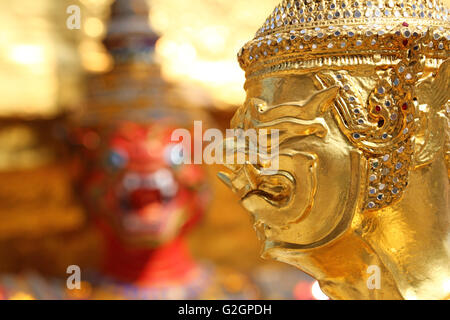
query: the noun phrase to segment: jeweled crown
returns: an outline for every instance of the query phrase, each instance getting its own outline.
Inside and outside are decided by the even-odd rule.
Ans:
[[[415,158],[415,136],[419,129],[416,124],[420,118],[431,117],[448,104],[445,83],[448,71],[444,71],[436,82],[434,94],[443,98],[429,106],[430,111],[419,113],[419,100],[426,97],[415,96],[419,82],[432,70],[438,70],[449,57],[450,34],[449,11],[439,1],[426,1],[408,0],[402,1],[382,0],[377,1],[301,0],[285,0],[278,5],[254,38],[242,48],[238,55],[241,66],[246,72],[247,81],[268,75],[303,70],[315,73],[322,87],[340,86],[338,97],[334,103],[333,113],[341,130],[353,145],[363,152],[368,164],[367,181],[368,188],[364,206],[370,210],[383,208],[400,199],[408,184],[409,172],[421,161]],[[354,71],[359,69],[361,64],[377,67],[371,78],[377,81],[372,89],[360,88],[354,78]]]
[[[267,68],[273,63],[279,64],[280,60],[285,61],[306,61],[319,58],[325,59],[338,56],[384,54],[391,55],[397,53],[401,53],[413,48],[428,57],[444,59],[449,56],[450,22],[449,10],[439,1],[428,1],[408,0],[404,1],[382,0],[377,1],[331,0],[284,0],[275,9],[256,34],[255,38],[244,46],[239,53],[238,57],[241,67],[250,75],[263,67]]]

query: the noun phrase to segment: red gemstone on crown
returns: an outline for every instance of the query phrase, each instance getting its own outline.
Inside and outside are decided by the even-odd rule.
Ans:
[[[375,108],[376,111],[379,112],[381,111],[381,106],[377,105]]]
[[[409,109],[408,108],[408,104],[406,103],[405,103],[402,105],[402,109],[405,110]]]
[[[404,22],[401,24],[405,27],[408,27],[410,25],[406,22]]]

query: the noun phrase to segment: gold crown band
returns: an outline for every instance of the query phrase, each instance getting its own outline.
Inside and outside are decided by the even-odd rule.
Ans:
[[[416,50],[428,57],[444,59],[449,57],[450,30],[448,20],[448,10],[436,2],[423,3],[419,1],[407,1],[390,6],[392,1],[367,1],[362,4],[346,1],[291,1],[284,0],[275,10],[257,34],[255,38],[244,46],[238,54],[238,59],[241,66],[249,75],[275,61],[309,61],[321,57],[329,57],[346,55],[396,55],[400,58],[409,49]],[[389,12],[394,18],[384,15]]]

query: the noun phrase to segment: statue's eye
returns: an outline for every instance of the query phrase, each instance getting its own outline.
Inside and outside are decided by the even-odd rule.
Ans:
[[[185,151],[183,148],[182,144],[174,144],[167,146],[164,152],[165,159],[168,164],[173,167],[177,167],[181,165],[185,162]]]
[[[108,165],[114,169],[121,169],[125,167],[127,165],[128,161],[128,154],[123,150],[115,149],[111,149],[109,152],[107,157],[107,161]]]

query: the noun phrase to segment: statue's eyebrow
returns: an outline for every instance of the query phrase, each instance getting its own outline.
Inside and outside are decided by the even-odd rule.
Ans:
[[[280,104],[274,105],[265,105],[263,110],[258,110],[259,118],[278,118],[279,115],[290,115],[296,119],[296,116],[304,111],[307,104],[307,101],[299,101],[295,102],[288,102]]]
[[[283,103],[275,105],[268,105],[267,102],[259,98],[253,98],[248,101],[251,116],[261,121],[266,121],[272,119],[276,119],[288,115],[294,118],[306,120],[312,120],[317,118],[324,114],[332,105],[336,99],[339,91],[339,87],[334,86],[317,91],[310,95],[307,99]]]
[[[292,102],[288,102],[270,106],[263,100],[258,98],[253,98],[249,101],[248,110],[252,127],[259,129],[278,129],[280,134],[280,140],[296,137],[303,137],[315,135],[323,139],[327,134],[329,129],[324,119],[319,116],[323,113],[320,110],[326,102],[330,91],[319,91],[306,100]],[[305,109],[312,104],[315,106],[309,110]],[[316,114],[319,110],[320,114]]]
[[[264,129],[275,129],[279,130],[280,138],[280,144],[284,140],[288,138],[299,137],[304,137],[314,135],[318,137],[323,138],[328,134],[329,129],[324,119],[319,118],[312,120],[304,120],[288,116],[264,122],[258,121],[254,121],[254,127],[259,130]]]

